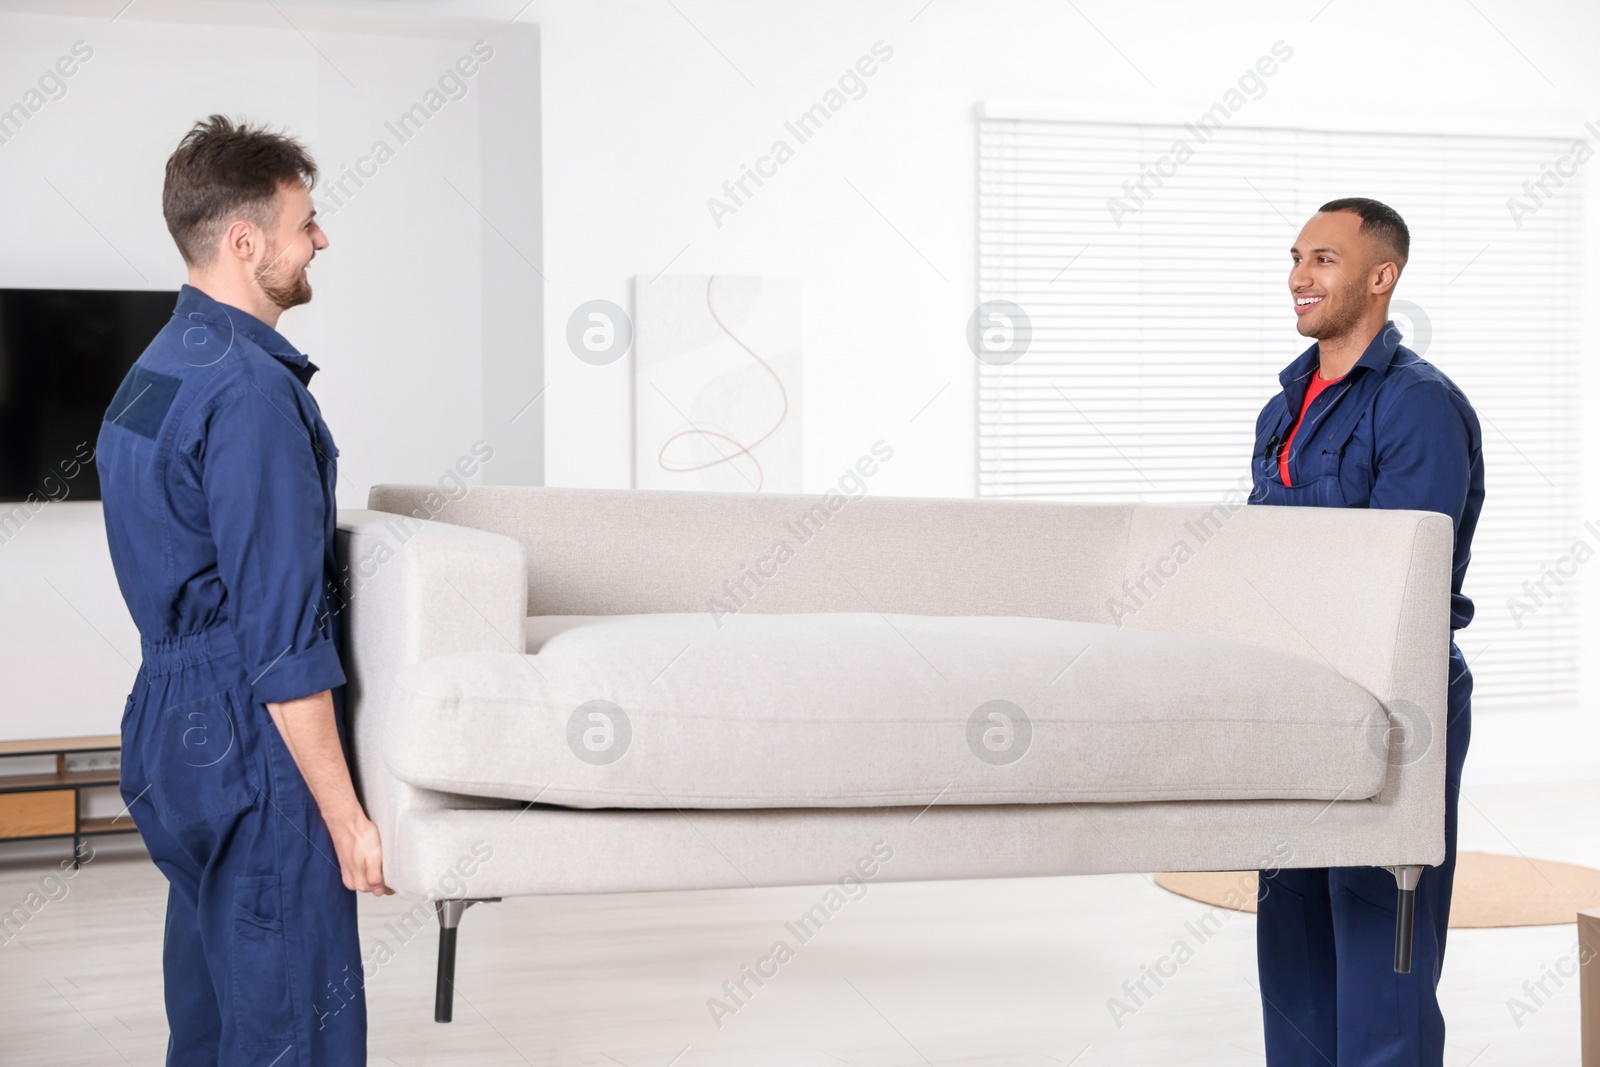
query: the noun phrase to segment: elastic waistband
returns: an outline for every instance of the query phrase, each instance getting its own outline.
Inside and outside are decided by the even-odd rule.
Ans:
[[[160,675],[172,673],[238,652],[237,643],[230,624],[225,623],[207,630],[154,641],[141,638],[141,647],[146,675]]]

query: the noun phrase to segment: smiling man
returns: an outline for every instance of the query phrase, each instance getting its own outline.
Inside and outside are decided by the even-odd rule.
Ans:
[[[107,534],[118,583],[141,636],[142,662],[122,718],[121,793],[153,859],[169,881],[164,954],[169,1067],[268,1064],[284,1067],[355,1067],[366,1064],[366,1022],[354,890],[385,894],[379,836],[356,796],[346,760],[336,616],[327,612],[326,591],[334,575],[336,446],[307,385],[317,367],[274,329],[282,312],[312,299],[306,267],[329,242],[315,219],[310,194],[317,167],[298,141],[214,115],[188,132],[167,162],[163,206],[167,225],[189,270],[172,318],[131,368],[104,416],[96,454]],[[334,989],[340,1011],[316,1009]]]
[[[1391,295],[1409,257],[1409,230],[1395,210],[1372,199],[1354,198],[1329,201],[1305,224],[1292,249],[1288,281],[1299,332],[1316,342],[1279,374],[1282,390],[1268,402],[1257,421],[1251,504],[1416,509],[1444,513],[1454,522],[1445,797],[1446,859],[1440,867],[1425,868],[1416,889],[1412,971],[1393,972],[1396,878],[1383,868],[1286,869],[1262,873],[1259,884],[1258,957],[1269,1066],[1437,1067],[1443,1062],[1444,1023],[1436,995],[1444,952],[1455,859],[1459,784],[1469,738],[1472,679],[1452,633],[1471,621],[1474,604],[1460,592],[1484,495],[1480,426],[1472,407],[1452,380],[1404,346],[1388,313]],[[1421,754],[1401,749],[1390,759],[1409,761]]]

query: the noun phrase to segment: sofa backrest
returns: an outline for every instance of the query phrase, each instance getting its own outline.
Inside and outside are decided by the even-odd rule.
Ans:
[[[1099,622],[1161,631],[1201,632],[1285,651],[1331,666],[1386,701],[1396,696],[1396,657],[1431,648],[1442,666],[1447,642],[1451,528],[1448,517],[1427,512],[1245,506],[1241,495],[1208,506],[1096,505],[1033,501],[736,494],[475,486],[451,500],[429,485],[379,485],[370,492],[370,509],[492,531],[521,542],[527,554],[527,614],[577,615],[673,612],[856,612],[968,615],[1005,614]]]

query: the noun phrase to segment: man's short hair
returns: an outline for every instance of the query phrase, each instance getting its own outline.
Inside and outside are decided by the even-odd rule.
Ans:
[[[1375,238],[1401,268],[1405,266],[1409,253],[1409,229],[1400,214],[1387,205],[1374,199],[1358,197],[1351,197],[1332,200],[1322,206],[1318,212],[1334,212],[1345,211],[1357,214],[1362,221],[1359,231]]]
[[[214,257],[221,234],[233,221],[243,217],[263,227],[275,223],[275,199],[282,181],[299,181],[309,190],[316,182],[317,168],[305,146],[289,136],[214,114],[194,125],[167,160],[163,193],[163,213],[168,227],[187,265],[204,268]]]

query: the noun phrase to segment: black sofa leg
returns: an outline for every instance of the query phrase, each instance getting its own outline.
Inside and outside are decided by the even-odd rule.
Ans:
[[[1410,973],[1412,968],[1412,957],[1415,901],[1415,891],[1423,870],[1422,866],[1400,866],[1389,868],[1396,880],[1397,890],[1395,945],[1393,970],[1397,973]]]
[[[476,903],[497,901],[502,898],[480,898],[476,899],[442,899],[433,901],[440,926],[439,948],[437,966],[435,1009],[435,1023],[448,1023],[452,1021],[453,1011],[453,995],[458,927],[464,910]]]

